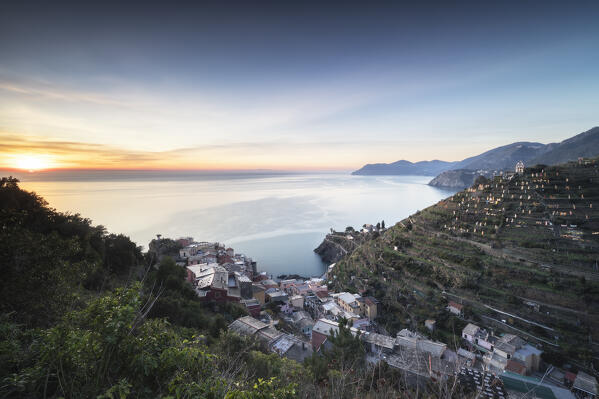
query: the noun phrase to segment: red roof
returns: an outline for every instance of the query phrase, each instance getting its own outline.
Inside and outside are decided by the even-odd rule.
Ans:
[[[448,306],[453,307],[459,310],[461,310],[463,309],[463,305],[461,304],[455,303],[457,302],[450,301]]]
[[[323,343],[327,340],[327,336],[323,334],[313,331],[312,334],[311,341],[312,347],[314,351],[318,351]]]
[[[315,294],[316,296],[320,298],[324,298],[328,296],[328,292],[324,291],[317,291]]]
[[[526,369],[525,365],[519,362],[518,362],[511,359],[507,362],[505,370],[508,371],[518,374],[523,375],[527,374],[526,373]]]

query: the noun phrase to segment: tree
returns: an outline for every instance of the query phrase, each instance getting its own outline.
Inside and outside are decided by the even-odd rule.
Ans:
[[[7,177],[2,177],[0,180],[0,188],[4,187],[11,188],[16,188],[19,182],[19,180],[18,179],[11,176]]]
[[[385,223],[384,219],[381,223],[382,230],[383,229],[385,229]]]
[[[339,321],[339,326],[338,331],[328,338],[332,344],[332,348],[325,353],[330,363],[334,364],[337,369],[344,371],[353,368],[360,367],[363,363],[365,355],[365,349],[359,337],[359,332],[355,336],[351,330],[351,324],[347,319],[343,318]]]

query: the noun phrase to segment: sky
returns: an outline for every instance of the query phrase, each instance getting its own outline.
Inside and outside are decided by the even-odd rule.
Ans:
[[[354,170],[366,163],[439,159],[450,161],[459,160],[514,141],[558,142],[599,124],[599,1],[419,2],[411,7],[397,3],[253,2],[199,2],[193,6],[174,2],[126,4],[36,3],[24,1],[0,4],[0,168],[201,169]]]

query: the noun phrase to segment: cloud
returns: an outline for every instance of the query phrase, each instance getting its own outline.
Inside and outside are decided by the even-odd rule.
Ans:
[[[276,141],[230,142],[214,144],[184,146],[160,151],[131,150],[99,143],[51,140],[39,136],[21,135],[0,132],[0,167],[12,167],[10,160],[21,154],[43,154],[53,158],[57,167],[66,168],[82,168],[139,169],[150,168],[195,169],[236,169],[269,168],[294,169],[299,168],[323,168],[351,169],[360,164],[356,160],[358,155],[363,153],[366,145],[378,151],[392,147],[396,147],[402,144],[402,140],[360,141],[362,140],[298,141],[283,139]]]
[[[4,77],[0,77],[0,90],[20,95],[41,99],[56,100],[79,103],[88,103],[96,105],[102,105],[124,107],[132,107],[131,103],[118,100],[107,96],[92,92],[87,93],[79,90],[70,90],[63,87],[57,87],[51,84],[37,81],[23,82],[16,83],[14,80],[9,80]]]

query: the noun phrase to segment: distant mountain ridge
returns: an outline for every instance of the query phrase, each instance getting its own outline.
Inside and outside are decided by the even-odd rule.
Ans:
[[[495,148],[473,157],[467,158],[460,162],[457,162],[455,166],[449,169],[486,170],[496,170],[513,169],[514,165],[519,161],[526,162],[540,155],[545,151],[547,146],[541,143],[527,142],[517,142],[511,144]]]
[[[382,163],[368,164],[356,171],[352,172],[352,175],[418,175],[433,176],[451,168],[458,162],[449,162],[438,160],[426,161],[422,161],[414,163],[405,160],[401,160],[388,164]]]
[[[546,145],[546,151],[530,161],[530,165],[541,164],[553,165],[567,162],[582,157],[595,157],[599,152],[599,125],[587,131],[574,136],[559,143],[553,143]]]
[[[593,157],[599,155],[599,127],[594,127],[589,130],[558,143],[545,144],[534,142],[518,142],[495,148],[478,155],[455,162],[448,162],[439,160],[418,162],[414,163],[403,160],[388,164],[368,164],[351,174],[356,175],[433,175],[438,176],[428,184],[442,187],[464,188],[470,186],[478,174],[472,172],[488,175],[499,171],[512,170],[518,161],[522,161],[527,165],[543,164],[553,165],[577,159],[579,157]]]

